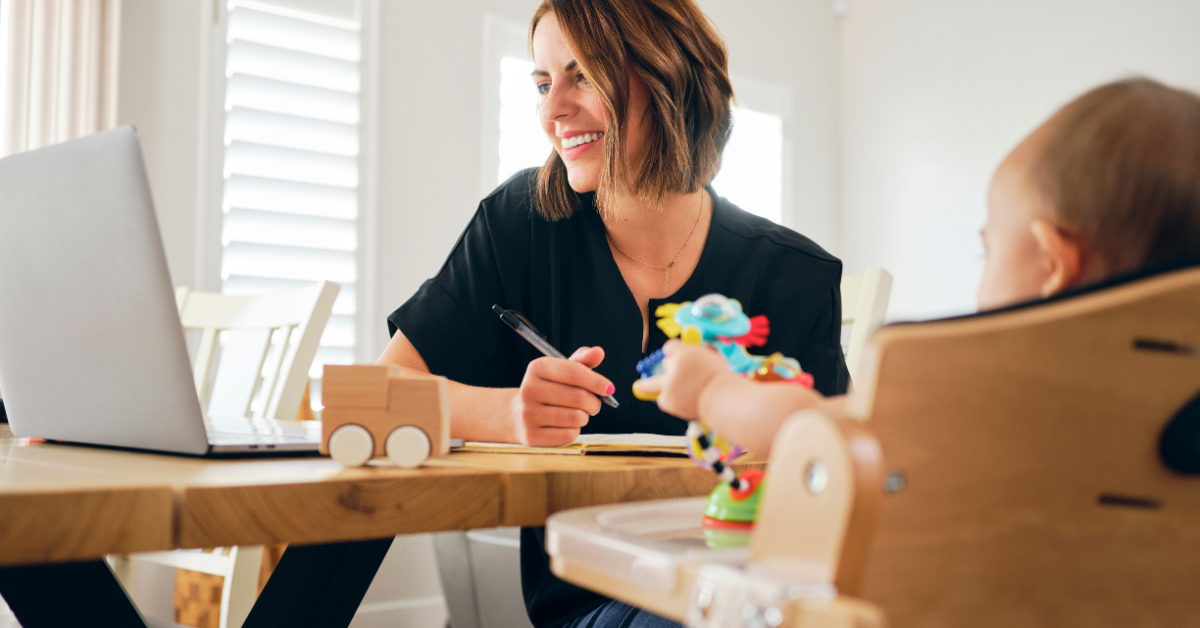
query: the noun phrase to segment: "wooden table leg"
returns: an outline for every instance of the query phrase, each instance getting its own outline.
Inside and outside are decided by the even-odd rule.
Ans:
[[[392,537],[376,540],[302,546],[289,545],[247,618],[243,628],[332,628],[348,626],[393,541]]]
[[[23,628],[102,625],[125,628],[129,627],[146,628],[146,623],[106,562],[98,561],[10,567],[0,568],[0,593]]]

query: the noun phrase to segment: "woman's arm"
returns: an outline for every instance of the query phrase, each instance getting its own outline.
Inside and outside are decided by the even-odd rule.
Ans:
[[[614,388],[610,381],[591,370],[603,360],[604,352],[600,347],[579,348],[569,359],[539,358],[529,364],[520,388],[487,388],[470,386],[451,381],[449,387],[451,422],[451,436],[471,441],[516,442],[530,446],[555,446],[573,442],[590,417],[599,412],[601,405],[598,395],[611,394]],[[430,371],[424,359],[408,339],[398,329],[377,362],[399,365],[403,373],[429,375]]]

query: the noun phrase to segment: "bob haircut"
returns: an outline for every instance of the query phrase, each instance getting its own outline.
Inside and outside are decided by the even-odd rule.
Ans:
[[[544,0],[532,18],[529,34],[530,47],[539,21],[550,12],[555,15],[584,74],[600,95],[608,114],[604,145],[605,157],[596,194],[598,209],[610,210],[615,190],[625,187],[659,208],[667,195],[693,192],[709,183],[720,168],[721,156],[732,129],[731,108],[733,93],[728,74],[726,49],[714,26],[692,0]],[[555,150],[538,172],[534,207],[543,218],[552,221],[570,217],[578,207],[578,200],[568,184],[565,164]],[[649,103],[646,113],[648,134],[643,155],[628,156],[621,132],[629,114],[629,72],[638,75],[648,87]]]
[[[1137,77],[1105,84],[1086,93],[1064,106],[1047,123],[1049,135],[1032,165],[1032,180],[1052,206],[1060,225],[1081,240],[1086,250],[1092,251],[1108,275],[1200,256],[1200,96],[1145,78]]]

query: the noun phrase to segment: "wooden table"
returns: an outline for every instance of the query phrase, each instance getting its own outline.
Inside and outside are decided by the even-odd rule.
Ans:
[[[99,616],[137,617],[128,599],[92,599],[84,615],[69,615],[60,598],[88,589],[111,593],[118,586],[101,558],[106,554],[184,548],[280,543],[291,543],[245,626],[331,626],[348,624],[395,535],[504,526],[539,526],[554,512],[570,508],[629,501],[704,495],[716,485],[717,477],[682,458],[455,453],[412,471],[380,463],[352,470],[324,457],[205,459],[26,441],[12,436],[6,425],[0,425],[0,567],[0,589],[26,628],[61,624]]]

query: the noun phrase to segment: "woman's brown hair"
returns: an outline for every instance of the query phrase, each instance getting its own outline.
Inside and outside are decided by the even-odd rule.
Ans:
[[[553,12],[589,82],[597,89],[609,115],[604,140],[605,158],[597,191],[597,206],[603,210],[611,207],[612,196],[617,189],[627,188],[658,207],[669,193],[691,193],[710,182],[719,169],[722,153],[732,128],[731,111],[732,89],[727,70],[727,55],[722,41],[709,20],[691,0],[544,0],[531,21],[529,42],[543,16]],[[555,150],[538,172],[535,208],[545,219],[556,220],[572,216],[579,203],[568,182],[564,162]],[[648,135],[643,154],[630,159],[621,133],[628,116],[629,72],[641,78],[648,88],[650,101],[646,112]]]
[[[1104,276],[1200,256],[1200,96],[1144,78],[1132,78],[1097,87],[1064,106],[1047,123],[1048,136],[1031,165],[1032,181],[1051,205],[1061,228],[1078,237],[1085,251],[1099,262]]]

